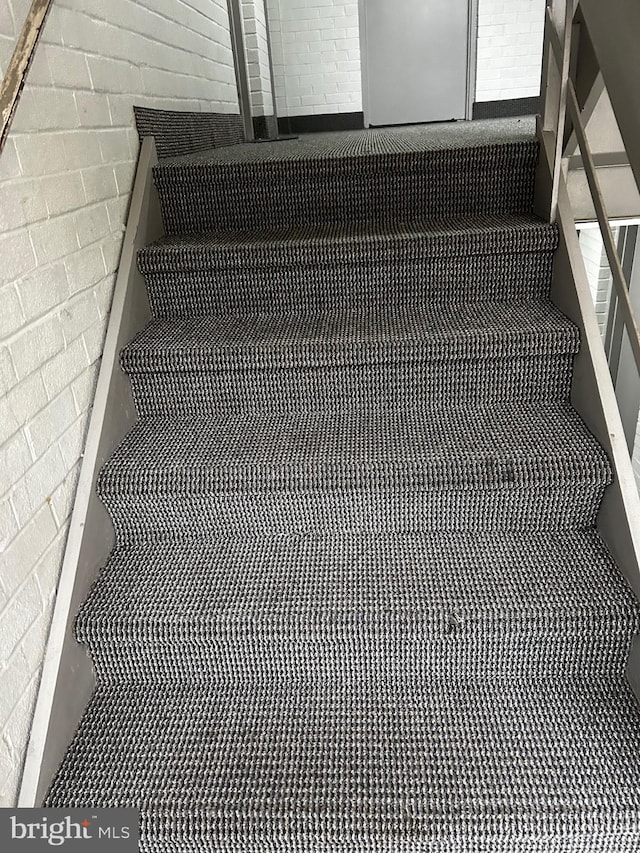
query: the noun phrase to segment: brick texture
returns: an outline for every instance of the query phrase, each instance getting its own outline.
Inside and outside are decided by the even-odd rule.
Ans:
[[[476,101],[480,102],[531,97],[537,96],[540,91],[540,85],[545,6],[545,0],[479,0],[478,11],[478,21]]]
[[[15,804],[58,575],[60,569],[121,244],[138,147],[132,112],[133,103],[159,108],[237,112],[238,108],[225,0],[56,0],[49,15],[0,164],[0,301],[0,591],[0,807]],[[31,0],[0,0],[0,69],[4,72]]]
[[[640,493],[640,413],[637,425],[632,460],[632,464],[637,486]]]
[[[362,107],[358,3],[347,0],[267,0],[277,109],[280,116],[360,111]],[[545,0],[479,0],[478,13],[477,72],[475,100],[488,101],[531,97],[539,94],[541,69]]]
[[[347,0],[267,0],[273,61],[274,79],[278,116],[286,116],[356,112],[362,111],[358,3]]]
[[[606,333],[613,282],[609,265],[599,227],[583,228],[580,232],[580,244],[596,312],[599,327],[603,340]],[[639,492],[640,492],[640,412],[639,414],[632,456],[632,466]],[[619,228],[612,228],[614,238],[617,242],[619,234]]]
[[[606,330],[612,285],[612,278],[601,235],[598,227],[581,228],[579,239],[597,317],[601,335],[604,337]],[[614,238],[618,238],[618,229],[614,229]]]
[[[274,114],[274,109],[269,62],[269,51],[267,37],[267,27],[264,0],[241,0],[242,4],[243,22],[251,98],[251,111],[253,116],[269,116]]]

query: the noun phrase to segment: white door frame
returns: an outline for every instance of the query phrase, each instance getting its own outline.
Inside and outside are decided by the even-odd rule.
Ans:
[[[470,120],[472,116],[475,93],[477,66],[478,0],[468,0],[468,33],[467,56],[466,103],[465,119]],[[369,127],[370,106],[369,101],[369,86],[367,62],[366,11],[367,0],[358,0],[360,45],[363,114],[365,127]]]

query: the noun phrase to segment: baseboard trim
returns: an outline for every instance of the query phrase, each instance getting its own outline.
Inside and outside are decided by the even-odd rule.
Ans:
[[[242,116],[236,114],[176,111],[133,106],[140,144],[146,136],[154,136],[158,159],[193,153],[197,151],[227,146],[243,142],[245,138]]]
[[[278,132],[282,134],[297,134],[364,129],[364,116],[362,112],[291,116],[278,118]],[[472,118],[475,119],[514,117],[538,114],[540,101],[539,97],[524,98],[484,102],[474,102]],[[263,126],[268,117],[258,117],[253,120],[257,138],[264,138]]]
[[[537,115],[540,110],[540,98],[537,96],[533,97],[490,101],[484,102],[474,102],[472,113],[473,120],[479,119],[514,117],[528,115]]]
[[[283,134],[297,134],[364,129],[364,116],[362,112],[355,112],[351,113],[340,113],[282,117],[278,119],[278,131]]]
[[[253,124],[254,134],[254,139],[272,139],[278,136],[278,123],[275,115],[272,115],[265,116],[254,116],[252,120]]]

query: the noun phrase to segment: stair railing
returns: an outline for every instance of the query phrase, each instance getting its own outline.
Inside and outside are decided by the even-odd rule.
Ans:
[[[0,116],[1,120],[0,135],[0,154],[4,147],[34,53],[48,13],[54,0],[33,0],[20,34],[0,89]]]
[[[547,0],[542,71],[542,133],[546,138],[552,178],[550,201],[540,213],[554,223],[558,215],[558,200],[561,184],[566,182],[568,156],[566,152],[569,139],[576,138],[610,268],[620,311],[637,370],[640,376],[640,331],[629,296],[629,288],[607,214],[604,195],[587,135],[583,112],[585,101],[599,74],[603,77],[636,182],[640,188],[640,99],[637,90],[639,65],[637,43],[626,54],[624,34],[639,33],[640,16],[634,0],[620,0],[615,4],[603,4],[596,0]],[[631,70],[634,62],[636,66],[636,74]]]
[[[597,0],[547,0],[541,90],[542,108],[537,127],[541,155],[537,166],[534,211],[557,225],[559,242],[554,262],[550,293],[552,301],[577,325],[582,342],[574,363],[571,403],[610,458],[613,480],[602,499],[595,526],[635,592],[640,599],[640,501],[613,383],[599,328],[577,232],[575,209],[570,198],[567,178],[570,167],[577,159],[585,170],[587,189],[599,224],[636,370],[640,376],[640,335],[629,296],[629,287],[609,223],[603,190],[607,173],[595,167],[626,167],[629,181],[640,186],[640,55],[637,48],[640,35],[640,4],[635,0],[618,0],[610,4]],[[624,154],[594,156],[586,128],[587,122],[599,141],[615,139],[625,150]],[[640,638],[635,639],[627,669],[627,677],[640,700]],[[635,199],[630,216],[639,217],[636,190],[628,196]],[[619,199],[609,195],[609,204],[619,209],[616,218],[621,217]],[[598,109],[603,93],[607,96],[607,110]],[[605,115],[608,127],[600,126]],[[580,155],[574,156],[576,144]]]

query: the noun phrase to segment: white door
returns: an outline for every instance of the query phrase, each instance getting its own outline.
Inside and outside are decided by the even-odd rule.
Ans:
[[[374,126],[441,121],[467,118],[467,100],[469,73],[470,0],[360,0],[360,36],[362,60],[363,104],[365,126]]]

